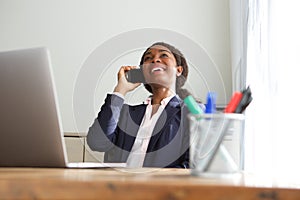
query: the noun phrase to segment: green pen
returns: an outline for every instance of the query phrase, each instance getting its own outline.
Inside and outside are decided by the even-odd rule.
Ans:
[[[184,99],[184,103],[188,106],[187,107],[191,114],[199,115],[204,113],[203,112],[202,110],[194,98],[190,95],[188,96]]]

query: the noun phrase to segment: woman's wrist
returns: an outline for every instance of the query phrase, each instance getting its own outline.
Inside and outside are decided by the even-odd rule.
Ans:
[[[125,99],[124,95],[118,92],[115,92],[111,93],[123,99]]]
[[[127,91],[123,89],[118,85],[114,88],[114,92],[113,90],[114,93],[118,93],[124,96],[126,95]]]

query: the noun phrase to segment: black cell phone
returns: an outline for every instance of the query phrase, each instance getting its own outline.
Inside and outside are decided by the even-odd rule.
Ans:
[[[145,80],[142,69],[138,68],[139,69],[132,69],[126,72],[125,75],[126,78],[129,82],[134,83],[145,83]]]

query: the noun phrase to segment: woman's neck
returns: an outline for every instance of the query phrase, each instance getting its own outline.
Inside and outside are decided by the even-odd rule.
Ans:
[[[171,90],[168,88],[163,88],[159,87],[161,88],[152,88],[152,94],[153,92],[152,101],[152,105],[155,104],[160,104],[162,100],[170,96],[175,95],[175,91]]]

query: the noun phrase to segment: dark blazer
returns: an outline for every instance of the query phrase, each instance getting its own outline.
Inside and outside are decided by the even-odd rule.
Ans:
[[[104,159],[105,162],[126,162],[129,154],[133,145],[140,125],[145,113],[147,105],[143,104],[132,106],[124,103],[125,100],[113,94],[108,94],[102,107],[97,117],[92,125],[89,129],[87,137],[87,142],[90,148],[95,151],[105,152]],[[158,120],[154,128],[148,147],[143,167],[174,167],[189,168],[189,136],[187,114],[187,110],[182,101],[178,96],[174,96],[168,103]]]

